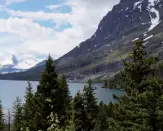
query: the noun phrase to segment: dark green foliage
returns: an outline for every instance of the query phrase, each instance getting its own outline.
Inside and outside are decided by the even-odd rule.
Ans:
[[[15,103],[14,101],[13,112],[13,124],[12,131],[21,131],[21,130],[23,126],[22,111],[22,106],[21,99],[18,97],[17,96]]]
[[[37,107],[36,108],[35,121],[35,125],[37,129],[45,130],[50,126],[47,122],[47,118],[50,114],[51,112],[55,112],[56,110],[56,106],[57,102],[55,96],[56,98],[56,91],[58,87],[57,76],[56,72],[55,71],[55,67],[52,59],[49,55],[48,61],[47,59],[45,67],[43,74],[42,72],[41,77],[39,84],[37,88],[37,91],[35,95],[35,102]]]
[[[35,119],[35,123],[36,129],[45,130],[50,126],[47,121],[47,117],[50,116],[51,111],[52,113],[56,111],[57,109],[57,102],[56,98],[58,95],[56,91],[57,91],[58,85],[57,79],[57,75],[55,71],[55,67],[52,59],[49,55],[48,61],[47,59],[45,67],[43,74],[42,72],[41,77],[39,84],[37,88],[37,91],[35,95],[35,102],[37,107],[36,108],[36,113],[34,119]]]
[[[104,88],[108,88],[108,81],[106,80],[104,80]]]
[[[34,121],[36,130],[37,129],[46,130],[50,125],[47,118],[51,113],[57,115],[59,121],[59,125],[61,128],[66,126],[67,119],[70,117],[71,108],[70,110],[71,104],[70,106],[71,100],[69,94],[70,94],[66,80],[64,76],[62,76],[58,78],[58,76],[55,70],[55,67],[52,59],[49,55],[48,61],[47,59],[45,67],[43,74],[42,72],[41,77],[37,90],[37,91],[35,95],[35,101],[36,105],[35,110],[36,108],[36,113],[34,118],[35,122]]]
[[[115,104],[110,103],[107,105],[102,102],[101,102],[99,106],[99,110],[98,119],[99,123],[100,131],[105,131],[108,129],[108,125],[107,122],[108,124],[108,119],[112,117],[114,112],[114,108],[115,110],[114,105]]]
[[[3,131],[4,129],[4,117],[3,119],[4,115],[3,112],[2,103],[0,99],[0,131]]]
[[[162,122],[161,119],[163,116],[162,111],[159,109],[163,109],[162,106],[162,100],[163,85],[162,81],[155,77],[154,76],[154,70],[152,66],[156,61],[157,59],[153,57],[148,58],[145,52],[144,51],[143,42],[141,41],[136,41],[136,46],[133,51],[130,55],[130,61],[128,62],[124,61],[124,69],[121,73],[123,79],[123,85],[122,85],[125,89],[125,91],[126,95],[122,97],[117,97],[117,99],[119,103],[117,107],[117,111],[115,112],[113,118],[115,119],[110,119],[109,125],[109,129],[113,130],[121,128],[119,129],[126,131],[133,131],[137,130],[142,131],[157,131],[163,128],[161,125]]]
[[[125,60],[124,63],[124,69],[121,73],[122,77],[123,82],[124,80],[124,86],[122,87],[125,87],[127,93],[129,93],[128,95],[132,92],[128,92],[127,89],[127,88],[131,89],[130,88],[134,89],[135,88],[141,93],[145,91],[146,91],[146,85],[142,85],[141,81],[142,82],[145,81],[151,74],[153,77],[154,73],[154,70],[151,65],[156,63],[156,58],[153,57],[147,58],[145,51],[144,53],[144,49],[143,42],[141,41],[137,41],[136,43],[136,47],[134,48],[132,54],[131,52],[130,56],[129,56],[131,60],[127,62]]]
[[[71,118],[69,120],[67,125],[66,126],[66,130],[69,131],[75,131],[75,127],[74,118],[74,112],[72,112]]]
[[[87,115],[84,108],[84,101],[82,97],[82,95],[79,91],[74,98],[73,102],[74,112],[74,119],[75,127],[75,131],[84,131],[82,130],[88,131],[86,130],[85,129],[86,125],[87,126],[85,122],[86,118],[86,114]]]
[[[59,87],[57,91],[58,98],[58,102],[59,102],[57,105],[59,110],[57,115],[58,115],[61,126],[62,124],[65,128],[66,121],[70,119],[72,114],[72,110],[71,101],[72,101],[70,95],[70,93],[66,79],[64,75],[61,75],[58,80],[59,84]]]
[[[28,87],[26,88],[25,103],[23,106],[23,129],[26,130],[24,129],[29,129],[30,131],[34,130],[34,123],[33,119],[35,115],[35,112],[34,103],[35,105],[34,100],[34,96],[31,84],[32,83],[28,82]]]
[[[121,74],[119,73],[117,74],[113,76],[115,77],[109,78],[107,86],[107,88],[113,89],[117,89],[124,88],[120,86],[122,86],[121,83],[122,82],[121,79]]]
[[[49,117],[48,115],[48,122],[50,126],[50,127],[47,128],[47,131],[64,131],[64,129],[62,129],[59,125],[60,123],[56,114],[51,113]]]
[[[94,130],[97,122],[97,118],[99,111],[99,107],[98,107],[96,99],[94,95],[94,88],[92,86],[92,82],[90,79],[88,82],[88,85],[84,87],[83,94],[84,104],[84,108],[87,115],[86,116],[85,122],[87,126],[86,125],[85,130],[89,131]]]

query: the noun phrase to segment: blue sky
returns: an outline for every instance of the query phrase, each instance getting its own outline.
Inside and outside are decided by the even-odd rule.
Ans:
[[[100,21],[106,14],[109,10],[111,10],[113,5],[117,4],[120,0],[57,0],[0,0],[0,37],[1,35],[0,44],[0,64],[5,64],[9,62],[13,54],[17,56],[19,60],[20,59],[36,59],[40,61],[46,58],[49,53],[55,58],[58,58],[66,53],[72,49],[86,39],[90,37],[94,33],[97,28]]]

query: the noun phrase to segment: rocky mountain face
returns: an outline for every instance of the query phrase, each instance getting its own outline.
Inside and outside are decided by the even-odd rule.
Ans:
[[[147,51],[154,55],[159,55],[160,59],[163,60],[163,17],[163,0],[120,0],[120,3],[114,6],[112,10],[102,19],[98,26],[98,28],[92,37],[81,43],[76,47],[72,50],[57,60],[56,59],[56,64],[58,72],[65,73],[70,80],[76,80],[80,79],[85,80],[89,78],[98,79],[103,79],[106,77],[111,77],[120,70],[123,66],[122,59],[126,59],[133,46],[133,42],[138,39],[144,38],[144,44],[147,48]],[[30,78],[30,75],[32,75],[32,72],[39,73],[44,69],[42,64],[34,69],[30,70],[23,73],[17,74],[12,74],[15,79],[20,79],[19,75],[22,76],[26,76],[26,78]],[[10,76],[0,76],[2,78],[8,79]]]
[[[116,40],[123,38],[131,33],[137,32],[138,30],[138,37],[142,33],[144,33],[153,29],[158,25],[163,18],[163,1],[161,0],[121,0],[119,4],[114,6],[111,12],[108,12],[108,13],[102,20],[99,25],[97,30],[93,36],[89,39],[83,42],[77,47],[61,58],[70,57],[77,57],[86,53],[89,53],[93,51],[106,44],[108,44]],[[112,44],[116,45],[116,42]]]
[[[16,56],[14,54],[11,59],[12,63],[10,64],[5,65],[1,65],[0,70],[0,74],[6,74],[10,73],[19,72],[25,71],[35,66],[38,62],[39,61],[31,59],[25,60],[18,60]]]

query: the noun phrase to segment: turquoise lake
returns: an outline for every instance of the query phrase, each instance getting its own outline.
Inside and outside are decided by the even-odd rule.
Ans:
[[[26,88],[27,86],[27,82],[25,81],[14,81],[0,80],[0,99],[2,100],[2,104],[5,110],[7,109],[11,109],[14,101],[18,95],[24,102],[24,97]],[[94,87],[96,87],[95,93],[96,99],[97,97],[98,102],[102,101],[107,104],[108,103],[111,101],[115,101],[112,96],[114,94],[118,95],[122,95],[124,93],[121,91],[112,89],[108,89],[100,88],[104,85],[100,84],[94,84]],[[82,91],[82,88],[83,90],[85,84],[83,83],[69,83],[69,87],[71,95],[74,96],[79,90]],[[39,82],[31,82],[32,86],[34,91],[36,91],[38,83]]]

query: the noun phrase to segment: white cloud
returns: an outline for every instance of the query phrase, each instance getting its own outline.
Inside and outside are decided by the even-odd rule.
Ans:
[[[17,11],[6,9],[7,12],[12,16],[14,16],[26,18],[32,20],[47,21],[55,21],[56,24],[59,25],[63,24],[68,22],[71,16],[71,14],[67,13],[61,14],[63,13],[55,13],[51,12],[49,13],[42,11],[32,12],[28,11],[28,12]]]
[[[119,0],[114,0],[114,2],[110,2],[110,0],[87,0],[67,0],[64,4],[69,6],[72,8],[72,12],[70,13],[52,13],[54,12],[48,13],[43,11],[33,12],[26,12],[10,10],[7,11],[11,14],[9,15],[23,17],[34,20],[38,20],[45,21],[49,20],[54,21],[57,25],[58,26],[65,23],[69,23],[74,27],[71,29],[75,29],[75,30],[79,29],[83,30],[83,34],[86,34],[87,38],[93,34],[97,28],[98,24],[104,15],[111,9],[113,5],[119,2]],[[59,5],[50,5],[49,8],[56,8],[63,5],[63,4]],[[87,35],[88,34],[90,35]]]
[[[52,10],[56,9],[65,5],[66,5],[65,2],[64,4],[52,5],[46,6],[47,9]]]
[[[29,38],[29,39],[32,38],[38,38],[38,36],[42,38],[46,37],[46,38],[52,35],[53,34],[53,30],[49,28],[41,27],[39,24],[35,23],[28,19],[24,18],[20,18],[14,17],[16,18],[11,17],[7,19],[0,19],[0,32],[4,32],[16,34],[20,36],[20,37]]]
[[[27,1],[25,0],[6,0],[5,4],[6,2],[7,6],[9,4],[22,2]]]
[[[0,41],[0,45],[1,49],[0,48],[1,53],[0,55],[1,63],[0,61],[1,64],[5,64],[10,61],[10,57],[14,54],[20,58],[21,59],[26,58],[25,56],[29,55],[30,54],[35,58],[37,57],[38,53],[33,51],[30,46],[36,47],[34,46],[37,45],[37,50],[43,51],[39,48],[43,45],[45,50],[42,54],[44,54],[45,51],[49,52],[46,49],[47,46],[45,41],[54,40],[55,38],[54,30],[40,26],[38,23],[34,23],[34,22],[28,19],[22,18],[13,18],[11,17],[7,19],[0,19],[0,29],[1,35],[4,34]],[[32,44],[29,45],[28,42],[29,40]]]
[[[111,2],[108,0],[67,0],[64,4],[71,7],[72,11],[71,13],[55,13],[53,12],[49,13],[42,11],[34,12],[30,12],[16,11],[9,9],[6,10],[12,17],[8,19],[0,19],[0,32],[7,32],[15,34],[23,40],[18,46],[15,42],[15,46],[11,46],[13,47],[11,52],[23,58],[25,56],[29,54],[36,58],[38,54],[39,55],[47,55],[50,53],[52,56],[59,57],[63,55],[88,38],[94,33],[97,28],[100,21],[107,12],[111,9],[113,5],[119,2],[119,0],[115,0]],[[33,21],[35,20],[46,21],[50,21],[55,22],[59,26],[65,23],[71,23],[72,27],[61,32],[57,32],[53,29],[43,27]],[[63,5],[50,5],[49,9],[57,8]],[[16,18],[20,16],[22,18]],[[8,54],[12,54],[9,51]]]

